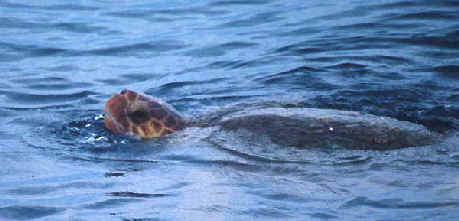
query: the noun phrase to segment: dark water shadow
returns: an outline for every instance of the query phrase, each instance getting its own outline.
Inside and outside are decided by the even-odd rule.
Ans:
[[[0,217],[11,220],[25,220],[36,219],[40,218],[57,214],[62,212],[66,210],[62,208],[53,207],[33,206],[8,206],[10,207],[6,207],[0,208]]]

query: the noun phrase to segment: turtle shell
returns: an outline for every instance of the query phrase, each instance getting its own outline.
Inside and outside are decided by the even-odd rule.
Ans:
[[[105,104],[105,126],[111,131],[116,134],[132,134],[144,139],[156,137],[161,137],[165,135],[184,128],[185,122],[181,116],[170,106],[160,100],[144,94],[125,89],[118,94],[116,94],[109,98]]]

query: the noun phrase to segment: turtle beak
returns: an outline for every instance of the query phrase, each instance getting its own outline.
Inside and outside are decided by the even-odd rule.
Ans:
[[[127,101],[125,97],[123,95],[119,94],[114,94],[113,96],[109,98],[105,104],[104,108],[105,116],[104,115],[105,120],[104,120],[107,128],[115,133],[119,133],[124,132],[126,128],[127,122],[123,114],[127,105]]]

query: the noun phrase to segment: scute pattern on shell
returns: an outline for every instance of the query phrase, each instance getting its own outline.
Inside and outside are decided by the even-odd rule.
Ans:
[[[105,104],[105,126],[111,131],[116,134],[133,134],[145,139],[147,138],[160,137],[183,128],[185,124],[183,118],[170,107],[163,102],[150,96],[125,89],[121,93],[113,95]]]

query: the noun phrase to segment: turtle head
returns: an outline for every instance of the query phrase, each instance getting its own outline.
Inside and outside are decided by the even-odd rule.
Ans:
[[[122,134],[124,133],[137,135],[142,138],[160,137],[184,127],[184,120],[176,113],[174,109],[158,99],[126,89],[124,89],[119,93],[114,95],[108,99],[105,105],[105,125],[108,129],[116,134]]]
[[[140,100],[135,100],[129,104],[126,111],[128,118],[129,119],[135,124],[139,125],[148,121],[151,119],[150,110],[150,108],[148,102]]]

